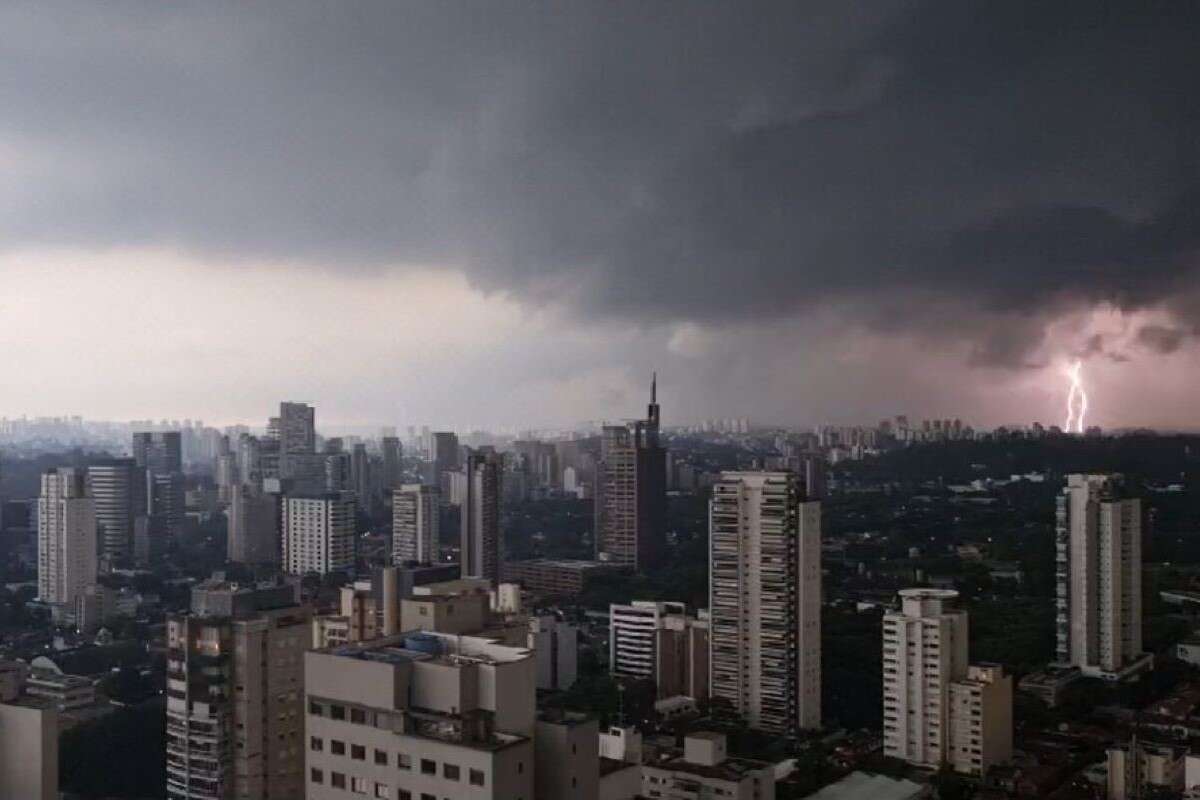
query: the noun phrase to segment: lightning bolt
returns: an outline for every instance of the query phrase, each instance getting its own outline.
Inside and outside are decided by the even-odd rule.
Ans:
[[[1081,375],[1082,364],[1081,360],[1077,360],[1068,367],[1066,374],[1071,383],[1067,401],[1067,416],[1064,430],[1068,433],[1084,433],[1085,417],[1088,410],[1088,399],[1087,394],[1083,387]]]

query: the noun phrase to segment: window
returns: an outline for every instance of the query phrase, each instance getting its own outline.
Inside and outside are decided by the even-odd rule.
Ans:
[[[518,763],[518,774],[523,774],[523,761],[519,762]]]
[[[397,768],[405,770],[411,770],[412,766],[412,756],[404,753],[397,753]]]
[[[421,759],[421,773],[427,775],[436,775],[436,762],[428,759]]]
[[[323,704],[314,701],[310,701],[309,706],[309,713],[315,716],[324,716],[324,708]]]
[[[374,763],[377,765],[387,766],[389,760],[387,752],[379,749],[374,749]]]
[[[319,737],[313,736],[310,740],[310,749],[315,752],[323,751],[323,739]]]
[[[330,705],[329,709],[331,718],[337,720],[345,720],[346,716],[346,710],[344,706],[336,705]]]
[[[351,758],[354,760],[364,761],[366,754],[365,746],[356,744],[351,744]]]
[[[331,785],[336,788],[345,789],[346,787],[346,777],[344,773],[336,772],[331,772]]]
[[[460,766],[447,763],[443,763],[443,778],[456,781],[460,780]]]
[[[366,720],[366,713],[364,710],[356,708],[350,708],[350,722],[357,724],[365,724]]]
[[[390,800],[391,797],[390,788],[387,784],[377,783],[375,785],[374,797],[380,800]]]
[[[436,798],[433,794],[423,793],[421,795],[421,800],[436,800]]]
[[[398,800],[412,800],[412,795],[410,791],[401,789],[399,791],[399,795]]]
[[[324,775],[322,770],[317,768],[312,768],[310,771],[310,779],[313,784],[324,784]]]
[[[483,770],[473,769],[469,769],[469,784],[477,786],[485,786],[485,776]]]
[[[353,793],[366,795],[368,791],[369,781],[361,777],[351,777],[351,790]]]
[[[345,755],[345,743],[338,740],[331,740],[330,745],[330,752],[335,755]]]

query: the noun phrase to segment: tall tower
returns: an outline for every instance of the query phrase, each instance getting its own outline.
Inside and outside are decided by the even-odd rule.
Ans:
[[[1141,567],[1141,500],[1124,495],[1121,476],[1071,474],[1057,501],[1056,555],[1057,561],[1057,662],[1079,668],[1086,675],[1114,681],[1152,666],[1152,655],[1142,652]]]
[[[393,525],[392,562],[398,566],[411,562],[430,564],[438,561],[440,492],[437,487],[421,484],[408,484],[394,490],[392,497]]]
[[[42,475],[40,496],[38,500],[38,586],[40,599],[61,609],[72,609],[77,597],[87,585],[95,582],[98,569],[96,516],[93,500],[86,496],[85,476],[82,470],[65,468],[50,470]]]
[[[797,477],[789,472],[725,472],[714,486],[710,507],[710,673],[712,698],[726,701],[751,728],[784,736],[821,727],[821,503],[803,500]]]
[[[1010,760],[1012,749],[1012,681],[999,664],[968,664],[968,616],[958,605],[958,593],[952,590],[910,589],[900,591],[901,608],[885,614],[883,624],[884,755],[936,770],[945,763],[960,772],[982,776],[988,767]]]
[[[465,496],[461,509],[461,529],[460,560],[462,577],[487,578],[495,585],[500,581],[501,546],[499,528],[499,501],[501,485],[502,459],[495,451],[476,450],[469,453],[464,469],[466,477]]]
[[[153,432],[134,432],[132,442],[133,456],[138,466],[153,474],[165,474],[182,472],[182,458],[181,435],[179,431],[155,431]]]
[[[88,491],[94,502],[96,519],[99,530],[100,553],[108,561],[118,561],[128,557],[131,551],[133,537],[134,519],[144,508],[146,503],[144,474],[133,459],[111,459],[89,465],[87,471]]]
[[[166,713],[167,797],[171,800],[227,800],[231,798],[260,798],[264,800],[288,800],[303,796],[305,752],[309,743],[304,739],[304,654],[311,643],[311,610],[296,601],[296,587],[288,585],[247,588],[212,579],[193,588],[191,613],[167,617],[167,709]]]
[[[385,497],[393,490],[399,487],[402,473],[402,445],[399,438],[394,436],[382,436],[381,443],[383,472],[382,477],[382,487],[385,493]]]
[[[304,403],[290,402],[281,402],[278,420],[278,436],[280,452],[284,454],[295,453],[313,453],[316,449],[315,418],[315,408]]]
[[[597,465],[594,498],[594,523],[597,558],[611,563],[627,565],[639,570],[655,566],[661,559],[664,547],[666,520],[666,452],[660,441],[660,407],[656,401],[656,374],[651,383],[651,396],[646,419],[619,426],[606,426],[602,432],[600,460]]]

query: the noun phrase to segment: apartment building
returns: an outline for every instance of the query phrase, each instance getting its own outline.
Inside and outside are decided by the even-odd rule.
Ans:
[[[689,617],[685,603],[634,601],[629,604],[610,604],[609,639],[610,673],[617,676],[655,681],[658,699],[685,696],[698,700],[707,699],[709,692],[709,648],[707,616]]]
[[[1056,658],[1058,665],[1078,668],[1084,675],[1109,680],[1121,680],[1151,668],[1154,656],[1143,652],[1141,595],[1142,575],[1142,511],[1140,499],[1128,496],[1120,475],[1071,474],[1057,500],[1056,550],[1057,604],[1057,639]]]
[[[953,590],[909,589],[900,592],[901,608],[885,613],[883,625],[884,753],[889,756],[932,770],[947,764],[960,773],[982,775],[989,767],[1012,759],[1012,681],[998,664],[968,664],[968,616],[957,604],[959,594]]]
[[[775,800],[774,765],[764,762],[729,758],[725,734],[712,732],[696,732],[685,737],[683,754],[642,764],[642,783],[640,796],[665,800],[693,800],[697,798],[719,797],[731,800]]]
[[[242,587],[217,577],[194,588],[190,613],[167,618],[167,797],[171,800],[288,800],[302,796],[304,759],[303,654],[309,645],[310,608],[298,604],[295,585]]]
[[[819,501],[805,501],[795,473],[766,471],[762,472],[725,472],[714,485],[710,508],[710,678],[712,698],[730,706],[752,728],[785,736],[821,727],[821,509]]]
[[[440,542],[439,513],[441,502],[439,489],[435,486],[419,484],[407,484],[393,490],[392,497],[393,528],[392,533],[392,561],[398,566],[412,563],[429,564],[438,562],[438,550]]]
[[[325,574],[331,572],[352,570],[354,566],[356,504],[353,492],[339,492],[320,496],[287,496],[283,502],[283,567],[286,572],[296,575],[311,573]]]
[[[305,657],[307,757],[306,796],[309,800],[342,800],[355,794],[397,800],[533,800],[535,784],[535,663],[529,650],[501,645],[487,638],[425,632],[399,635],[327,650],[309,652]]]

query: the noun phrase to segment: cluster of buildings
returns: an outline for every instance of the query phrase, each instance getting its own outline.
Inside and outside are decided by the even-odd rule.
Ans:
[[[556,614],[525,614],[521,595],[570,596],[611,570],[653,571],[664,559],[669,467],[654,384],[645,419],[604,427],[594,443],[517,442],[507,455],[491,447],[461,448],[454,434],[432,431],[420,475],[406,473],[400,439],[385,435],[378,451],[317,436],[312,407],[284,402],[261,438],[247,432],[215,443],[215,479],[229,519],[228,557],[233,562],[277,565],[282,576],[268,584],[238,584],[219,576],[193,587],[190,610],[167,619],[167,795],[173,800],[370,797],[403,800],[447,798],[773,798],[774,767],[729,756],[723,735],[701,731],[678,742],[647,742],[631,727],[600,731],[595,720],[538,706],[538,693],[566,690],[576,681],[577,629]],[[912,426],[899,417],[873,430],[822,428],[812,441],[789,442],[758,470],[720,472],[711,479],[708,608],[693,613],[681,603],[634,601],[609,608],[609,670],[617,678],[653,682],[662,714],[706,704],[761,732],[790,739],[821,728],[821,659],[823,451],[877,446],[877,436],[963,438],[974,434],[955,419]],[[1001,665],[969,660],[967,615],[953,590],[907,589],[883,619],[883,752],[915,766],[980,776],[1012,759],[1013,681]],[[39,596],[64,623],[84,618],[105,567],[131,559],[148,563],[179,530],[184,509],[181,434],[153,430],[134,435],[133,456],[44,473],[37,513]],[[1057,662],[1021,685],[1054,703],[1063,688],[1082,676],[1122,681],[1152,666],[1141,640],[1141,508],[1114,476],[1071,475],[1057,503]],[[595,558],[588,560],[505,561],[499,511],[514,481],[522,492],[563,489],[594,498]],[[391,507],[390,562],[362,579],[356,552],[357,517]],[[345,573],[335,613],[319,614],[301,600],[298,577]],[[442,510],[459,506],[458,562],[443,560]],[[1110,780],[1138,772],[1139,749],[1110,752]],[[31,696],[22,677],[0,700],[0,728],[8,724],[8,704]],[[44,709],[20,724],[52,725]]]

